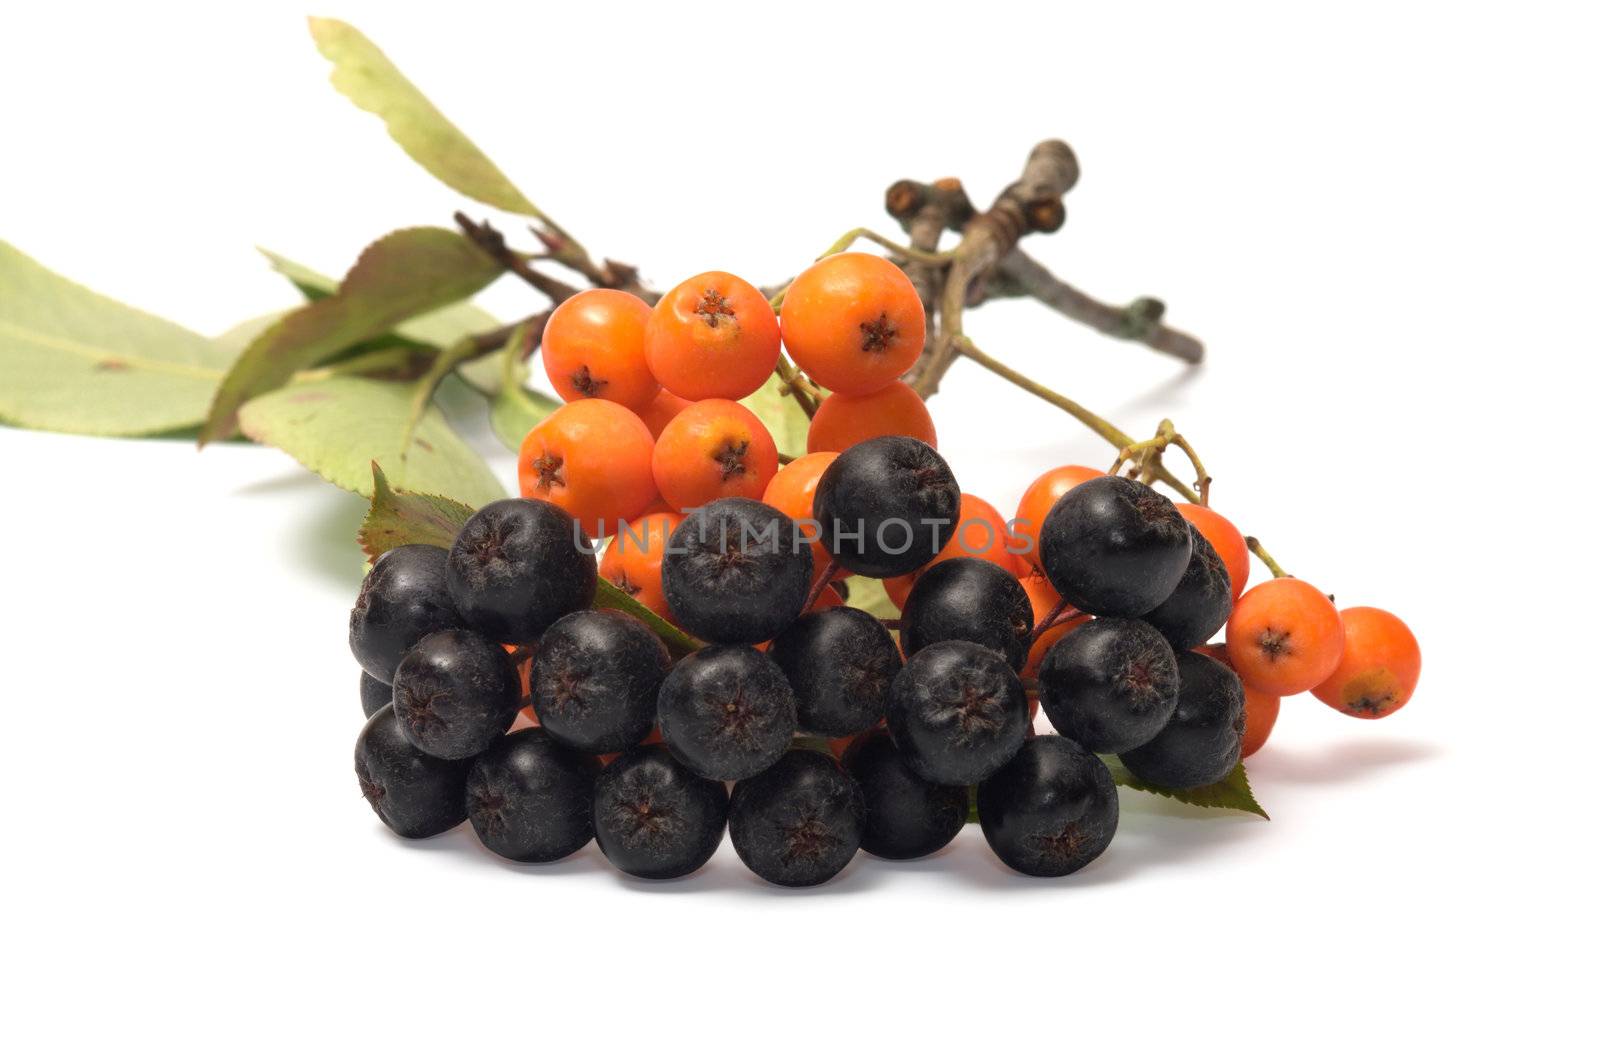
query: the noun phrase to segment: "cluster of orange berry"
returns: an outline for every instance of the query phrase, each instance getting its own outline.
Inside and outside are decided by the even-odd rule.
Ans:
[[[672,620],[662,588],[662,552],[685,512],[727,496],[761,500],[797,521],[808,521],[821,475],[840,452],[868,438],[907,435],[936,447],[935,426],[920,396],[899,380],[923,351],[925,324],[922,302],[908,278],[892,262],[872,254],[842,253],[823,258],[798,276],[782,296],[781,315],[759,289],[731,273],[707,272],[683,281],[652,306],[630,293],[601,289],[584,291],[561,304],[549,318],[543,337],[543,365],[565,405],[528,433],[518,456],[521,494],[560,505],[597,541],[627,525],[634,534],[613,538],[598,571],[653,611]],[[1205,506],[1183,503],[1177,507],[1226,565],[1234,600],[1224,642],[1197,648],[1231,667],[1246,691],[1244,757],[1262,748],[1276,721],[1281,697],[1307,691],[1344,713],[1365,718],[1385,717],[1407,703],[1420,674],[1420,650],[1406,625],[1387,611],[1364,607],[1337,609],[1328,597],[1305,581],[1283,576],[1246,591],[1251,550],[1232,522]],[[1051,507],[1068,490],[1107,471],[1067,464],[1044,473],[1025,492],[1010,522],[983,498],[962,494],[956,534],[928,566],[884,581],[888,596],[901,608],[920,574],[949,557],[970,556],[992,561],[1017,577],[1031,600],[1036,624],[1062,616],[1061,597],[1042,572],[1037,536]],[[758,417],[739,402],[771,379],[785,350],[821,400],[810,423],[806,455],[786,458]],[[1021,677],[1032,681],[1049,647],[1088,617],[1069,613],[1035,638]],[[817,572],[836,571],[821,541],[812,543]],[[833,588],[824,588],[810,608],[823,610],[843,602]]]

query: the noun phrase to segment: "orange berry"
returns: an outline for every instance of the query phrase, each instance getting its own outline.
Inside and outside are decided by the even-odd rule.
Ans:
[[[656,442],[651,466],[661,495],[675,510],[687,510],[724,497],[760,498],[778,468],[777,450],[770,433],[752,411],[728,399],[709,399],[694,403],[671,420]]]
[[[921,570],[900,576],[889,577],[882,580],[887,595],[897,608],[903,611],[910,592]]]
[[[655,398],[646,409],[639,414],[654,438],[659,439],[661,433],[672,418],[690,406],[691,402],[663,389],[658,392]]]
[[[1231,665],[1246,685],[1269,694],[1286,696],[1310,690],[1328,678],[1338,666],[1345,641],[1341,616],[1329,598],[1308,582],[1285,576],[1259,585],[1245,593],[1235,605],[1226,629],[1226,639]]]
[[[842,451],[860,442],[883,435],[910,436],[936,448],[937,438],[934,424],[924,402],[914,389],[898,380],[879,390],[862,396],[832,393],[821,402],[810,424],[807,442],[807,451]]]
[[[1343,653],[1333,673],[1312,691],[1318,699],[1346,714],[1360,718],[1377,719],[1395,712],[1408,702],[1418,682],[1421,666],[1420,646],[1410,629],[1395,615],[1375,607],[1351,607],[1340,612],[1345,634]]]
[[[795,361],[814,381],[835,392],[862,396],[886,387],[908,370],[922,353],[925,331],[924,309],[914,286],[899,268],[881,256],[856,252],[831,255],[806,268],[791,284],[783,299],[781,321],[783,343]]]
[[[636,295],[609,289],[591,289],[577,293],[556,307],[546,324],[541,343],[543,365],[553,387],[564,400],[607,399],[639,412],[647,408],[661,388],[647,365],[644,352],[645,330],[652,308]]]
[[[1264,693],[1248,685],[1244,685],[1245,703],[1245,718],[1244,731],[1241,742],[1241,759],[1251,756],[1266,743],[1278,718],[1281,700],[1278,695]],[[1233,669],[1225,644],[1217,643],[1199,647],[1195,651],[1213,658]]]
[[[838,455],[832,452],[818,451],[799,457],[778,469],[763,493],[761,500],[797,522],[814,521],[813,506],[817,486],[824,471]],[[820,575],[831,559],[821,542],[820,525],[809,526],[802,524],[802,534],[813,540],[811,544],[814,557],[814,573]]]
[[[1235,601],[1243,594],[1249,580],[1251,555],[1244,537],[1233,523],[1210,508],[1193,503],[1181,502],[1175,504],[1180,513],[1196,527],[1218,553],[1227,569],[1232,587],[1232,594]]]
[[[650,465],[655,442],[641,419],[627,408],[607,400],[585,399],[564,405],[531,430],[522,443],[517,464],[522,497],[545,499],[559,505],[580,522],[586,534],[598,539],[614,531],[619,522],[641,515],[658,494]]]
[[[740,399],[756,391],[775,370],[781,344],[777,318],[765,296],[747,282],[726,272],[707,272],[686,280],[662,297],[651,313],[645,336],[645,355],[650,371],[667,390],[685,399]]]
[[[618,528],[599,565],[598,573],[661,617],[672,619],[662,588],[661,567],[667,541],[683,519],[680,514],[668,511],[655,511],[628,522],[627,528]]]
[[[1088,480],[1105,474],[1104,470],[1099,470],[1080,465],[1065,465],[1047,471],[1034,480],[1024,493],[1017,509],[1013,535],[1019,544],[1026,546],[1026,550],[1016,556],[1023,564],[1024,569],[1037,569],[1041,567],[1038,538],[1046,515],[1057,500],[1070,489]]]

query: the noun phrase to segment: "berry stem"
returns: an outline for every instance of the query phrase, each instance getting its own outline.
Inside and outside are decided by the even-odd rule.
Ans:
[[[818,256],[819,260],[844,251],[861,239],[866,239],[911,261],[932,265],[944,264],[953,261],[955,251],[937,252],[899,244],[865,227],[858,227],[845,233]],[[781,293],[776,298],[781,302]]]
[[[1154,468],[1167,446],[1176,445],[1189,459],[1196,475],[1194,486],[1199,504],[1208,506],[1209,490],[1211,479],[1191,444],[1177,431],[1171,419],[1163,419],[1159,424],[1156,435],[1148,440],[1131,444],[1122,448],[1109,470],[1110,475],[1118,474],[1125,462],[1138,459],[1129,475],[1148,482],[1155,475]]]
[[[1030,645],[1035,642],[1049,629],[1066,620],[1081,615],[1081,611],[1072,606],[1063,599],[1057,602],[1055,606],[1040,620],[1031,633],[1029,639]]]
[[[1274,578],[1285,578],[1288,574],[1262,545],[1258,538],[1251,536],[1247,536],[1245,542],[1250,551],[1266,565]]]
[[[516,252],[508,246],[502,234],[487,221],[476,223],[464,213],[457,210],[452,217],[463,233],[490,258],[559,305],[580,290],[534,269],[528,264],[530,256]],[[567,246],[576,246],[567,236]]]
[[[783,385],[781,393],[792,396],[809,420],[814,417],[819,404],[809,390],[809,384],[785,354],[779,353],[775,371]]]
[[[813,607],[823,591],[830,583],[840,570],[840,564],[835,560],[831,559],[816,580],[809,593],[800,612],[804,613]]]

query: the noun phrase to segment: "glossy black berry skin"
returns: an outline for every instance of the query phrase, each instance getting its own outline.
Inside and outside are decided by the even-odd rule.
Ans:
[[[401,660],[420,639],[433,632],[465,626],[447,586],[447,551],[437,546],[415,544],[396,547],[380,556],[364,579],[349,618],[349,644],[356,659],[370,676],[387,685]]]
[[[1039,666],[1040,703],[1056,731],[1096,753],[1121,753],[1153,739],[1167,723],[1178,703],[1179,675],[1175,653],[1157,630],[1143,621],[1106,618],[1091,620],[1074,628],[1050,647]]]
[[[730,781],[748,778],[773,765],[789,746],[797,725],[795,697],[782,671],[764,654],[747,646],[714,646],[695,652],[679,661],[662,684],[656,707],[663,738],[672,754],[704,778]]]
[[[502,646],[475,632],[459,629],[427,635],[407,654],[396,671],[393,690],[395,712],[407,739],[421,751],[447,759],[471,758],[486,750],[513,722],[521,701],[520,683],[515,666]]]
[[[953,537],[960,507],[960,489],[947,463],[931,446],[905,436],[883,436],[851,446],[828,466],[818,484],[813,508],[826,550],[851,572],[875,578],[905,575],[928,563]]]
[[[597,565],[586,538],[563,509],[542,499],[505,499],[483,507],[465,523],[449,553],[448,578],[451,594],[466,625],[499,642],[520,645],[531,644],[559,617],[591,605],[597,585]]]
[[[448,830],[466,820],[465,789],[470,762],[439,759],[421,752],[409,743],[391,708],[387,707],[372,715],[360,733],[355,748],[355,769],[362,793],[382,822],[401,838],[425,838]]]
[[[800,541],[798,525],[779,510],[748,498],[719,499],[687,515],[668,541],[662,564],[663,592],[681,628],[706,641],[723,644],[751,644],[770,640],[798,617],[809,594],[813,571],[813,556],[809,544]]]
[[[901,640],[908,655],[940,641],[962,640],[983,645],[1000,653],[1015,671],[1021,669],[1027,657],[1033,624],[1033,611],[1029,598],[1016,577],[991,561],[963,556],[940,562],[919,575],[906,601],[901,620]]]
[[[1210,657],[1187,651],[1178,654],[1179,692],[1177,707],[1168,723],[1151,741],[1121,754],[1121,761],[1139,780],[1168,789],[1181,790],[1214,784],[1225,778],[1239,760],[1244,726],[1244,690],[1235,672]]]
[[[661,640],[638,619],[610,610],[585,610],[566,615],[545,630],[532,659],[532,703],[541,725],[559,742],[589,754],[620,752],[640,743],[653,729],[659,690],[672,661]]]
[[[1204,644],[1223,627],[1230,615],[1233,601],[1231,580],[1225,564],[1209,541],[1190,524],[1192,553],[1184,574],[1170,596],[1142,618],[1158,630],[1178,650],[1190,649]]]
[[[612,864],[626,874],[645,879],[670,879],[690,874],[705,864],[719,847],[726,825],[729,797],[725,784],[697,776],[661,746],[655,745],[629,750],[601,771],[594,793],[594,830],[600,849]]]
[[[980,824],[990,847],[1006,865],[1025,875],[1056,878],[1077,871],[1098,857],[1111,842],[1118,824],[1118,800],[1111,774],[1103,762],[1071,740],[1056,734],[1029,738],[1015,758],[978,788],[977,805]]]
[[[560,859],[582,848],[593,836],[593,791],[600,764],[597,759],[560,745],[540,728],[528,728],[501,736],[491,747],[473,761],[466,782],[467,816],[484,847],[498,855],[519,862],[547,862]]]
[[[1102,475],[1077,486],[1058,499],[1045,518],[1040,535],[1041,562],[1051,583],[1068,603],[1093,616],[1139,617],[1153,610],[1173,593],[1187,568],[1191,552],[1190,526],[1171,502],[1147,486],[1124,477]]]
[[[912,655],[892,684],[886,718],[890,734],[912,770],[927,781],[949,785],[978,784],[1003,765],[1019,750],[1028,729],[1029,720],[1026,693],[1017,675],[997,652],[970,642],[950,641],[931,645]]]
[[[966,821],[968,809],[967,787],[930,783],[913,772],[886,732],[877,731],[861,736],[847,750],[842,764],[860,788],[865,808],[860,847],[871,855],[894,860],[914,859],[934,854],[952,841]]]
[[[812,750],[792,750],[763,773],[735,784],[729,810],[729,830],[736,852],[749,869],[770,883],[790,887],[814,886],[829,880],[846,867],[859,848],[864,812],[861,794],[855,782],[830,755]]]
[[[363,669],[360,681],[360,696],[364,717],[370,718],[392,701],[392,689],[390,685],[372,677]]]
[[[860,609],[837,607],[803,616],[773,641],[769,652],[786,676],[796,696],[799,728],[808,732],[835,737],[849,736],[873,726],[883,717],[890,685],[902,666],[901,654],[893,638],[878,619]]]

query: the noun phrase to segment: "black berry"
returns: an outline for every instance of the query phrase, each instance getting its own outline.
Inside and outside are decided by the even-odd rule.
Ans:
[[[450,592],[467,625],[500,643],[531,644],[557,618],[591,604],[597,585],[597,567],[586,537],[564,509],[539,499],[504,499],[484,507],[466,521],[449,553],[448,574]]]
[[[1157,629],[1176,649],[1183,650],[1202,645],[1222,628],[1230,615],[1233,599],[1231,581],[1225,564],[1209,541],[1191,523],[1190,528],[1192,551],[1185,573],[1170,596],[1143,618]]]
[[[1237,675],[1222,663],[1198,653],[1182,652],[1177,655],[1179,682],[1178,704],[1166,726],[1147,743],[1119,755],[1124,765],[1141,781],[1169,789],[1180,790],[1213,784],[1226,777],[1240,758],[1244,721],[1244,689]]]
[[[392,701],[392,689],[390,685],[375,678],[364,670],[361,674],[360,687],[360,698],[365,717],[369,718]]]
[[[983,645],[1000,653],[1014,670],[1021,668],[1027,658],[1033,624],[1033,611],[1029,598],[1016,577],[991,561],[963,556],[940,562],[919,575],[906,601],[901,621],[901,639],[907,655],[940,641],[962,640]]]
[[[1041,662],[1039,673],[1041,706],[1057,731],[1095,753],[1119,753],[1149,741],[1167,724],[1177,704],[1179,689],[1178,667],[1172,648],[1156,629],[1142,620],[1093,619],[1071,630],[1051,646]]]
[[[585,610],[565,615],[546,630],[532,659],[532,701],[541,725],[560,742],[588,753],[620,752],[643,741],[654,725],[658,692],[671,664],[669,653],[659,638],[639,620],[617,612]]]
[[[813,572],[813,554],[794,521],[773,507],[746,498],[724,498],[689,513],[668,541],[662,566],[663,591],[675,618],[686,631],[712,643],[749,644],[767,641],[787,627],[800,614],[809,593]]]
[[[423,637],[434,632],[464,626],[447,587],[447,551],[437,546],[414,544],[395,547],[379,557],[363,581],[349,619],[349,642],[352,652],[365,671],[382,683],[390,683],[402,658]]]
[[[980,782],[1009,760],[1021,745],[1029,725],[1026,693],[1017,675],[997,652],[968,641],[947,641],[924,648],[911,657],[892,684],[886,718],[891,736],[914,772],[933,783],[968,785]]]
[[[1069,874],[1090,863],[1107,848],[1118,826],[1118,800],[1112,776],[1103,762],[1071,740],[1055,734],[1030,738],[1011,762],[978,787],[977,804],[980,825],[991,848],[1004,863],[1022,874],[1051,877]]]
[[[711,779],[736,780],[751,777],[775,763],[788,747],[797,725],[795,697],[782,671],[764,654],[749,647],[719,646],[699,650],[678,662],[660,688],[657,711],[663,738],[671,752],[701,776]]]
[[[1051,583],[1068,603],[1094,616],[1139,617],[1156,608],[1173,593],[1187,568],[1191,552],[1189,524],[1170,501],[1147,486],[1124,477],[1102,475],[1074,487],[1056,501],[1045,518],[1040,535],[1041,562]]]
[[[658,745],[635,749],[619,757],[601,772],[594,793],[594,830],[600,848],[611,863],[626,874],[649,879],[677,878],[704,866],[718,848],[725,829],[729,799],[725,784],[698,776]]]
[[[902,666],[901,654],[892,636],[878,619],[860,609],[837,607],[802,616],[773,642],[769,652],[788,679],[796,697],[799,727],[805,731],[836,737],[852,735],[873,726],[883,717],[890,685]]]
[[[761,774],[735,784],[729,810],[729,832],[738,856],[755,874],[776,885],[795,887],[818,885],[832,878],[848,864],[859,848],[864,811],[859,787],[831,756],[814,750],[793,750]]]
[[[520,681],[515,666],[502,646],[474,632],[459,629],[427,635],[407,654],[396,671],[393,690],[395,711],[407,739],[421,751],[448,759],[472,758],[486,749],[513,723],[521,701]]]
[[[473,761],[466,783],[467,816],[484,847],[501,856],[518,862],[547,862],[560,859],[582,848],[593,836],[593,791],[600,764],[597,759],[560,745],[540,728],[528,728],[501,736],[491,747]]]
[[[470,762],[439,759],[421,752],[409,743],[391,707],[386,707],[373,715],[360,732],[355,748],[355,769],[362,793],[382,822],[398,835],[408,838],[426,838],[449,829],[466,820],[465,789]]]
[[[904,575],[928,563],[953,537],[960,508],[960,489],[947,463],[935,450],[919,440],[901,436],[881,436],[850,447],[828,466],[818,484],[813,507],[825,548],[850,572],[875,578]]]
[[[954,839],[966,821],[968,806],[967,787],[927,782],[913,771],[887,734],[877,731],[861,736],[847,750],[842,764],[861,789],[865,809],[860,847],[874,856],[897,860],[923,857],[938,851]]]

